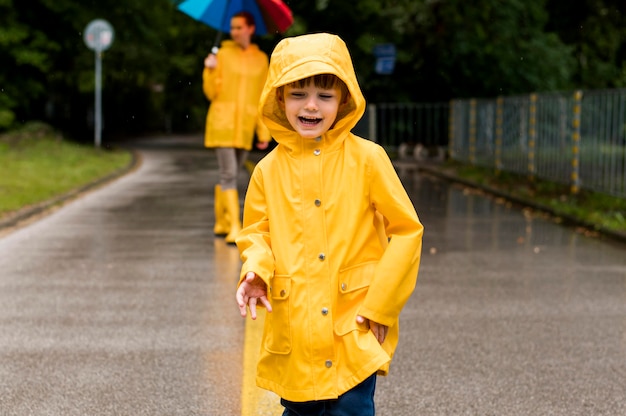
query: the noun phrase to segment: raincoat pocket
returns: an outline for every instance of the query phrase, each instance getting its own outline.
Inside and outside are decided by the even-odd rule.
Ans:
[[[363,303],[369,289],[370,283],[373,277],[377,262],[373,261],[342,269],[339,273],[339,292],[337,300],[336,313],[335,333],[340,336],[345,335],[350,332],[356,330],[367,332],[368,328],[366,324],[359,325],[356,321],[356,317],[359,309]]]
[[[291,277],[284,275],[275,275],[270,282],[270,294],[273,313],[266,314],[265,332],[266,334],[264,347],[269,352],[275,354],[288,354],[291,350],[290,302],[291,282]]]
[[[218,102],[210,104],[212,108],[208,115],[207,123],[211,126],[212,130],[219,132],[226,131],[233,131],[235,120],[234,116],[236,113],[236,108],[234,103],[226,102]]]

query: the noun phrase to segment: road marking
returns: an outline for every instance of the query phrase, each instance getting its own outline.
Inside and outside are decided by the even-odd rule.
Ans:
[[[243,365],[243,381],[241,401],[242,416],[282,416],[283,408],[280,404],[280,398],[275,394],[269,391],[261,389],[256,386],[256,370],[261,342],[266,310],[263,308],[257,308],[257,319],[254,321],[248,317],[246,318]],[[247,160],[244,164],[249,173],[251,174],[256,164],[252,160]]]
[[[283,410],[278,396],[270,391],[264,390],[256,386],[256,368],[258,360],[265,317],[265,308],[259,308],[257,311],[257,319],[254,321],[248,317],[246,318],[244,351],[243,358],[243,381],[241,401],[242,416],[281,416]]]

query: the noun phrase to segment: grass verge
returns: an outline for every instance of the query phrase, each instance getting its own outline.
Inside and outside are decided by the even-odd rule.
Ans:
[[[546,208],[555,215],[565,217],[580,222],[598,230],[606,230],[621,233],[626,233],[626,199],[616,197],[609,195],[582,190],[575,194],[571,194],[569,186],[537,179],[531,181],[528,177],[504,172],[497,174],[491,169],[463,165],[456,162],[448,162],[442,167],[443,171],[461,178],[467,181],[523,201],[529,201],[537,206]]]
[[[130,163],[132,156],[128,151],[98,149],[91,146],[82,145],[66,140],[47,125],[40,123],[28,123],[21,130],[0,135],[0,218],[18,210],[37,204],[79,188],[94,181],[105,177],[125,167]]]

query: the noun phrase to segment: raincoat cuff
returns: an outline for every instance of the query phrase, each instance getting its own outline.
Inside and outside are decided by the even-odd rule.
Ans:
[[[247,274],[247,273],[252,272],[262,279],[265,283],[269,287],[269,274],[264,273],[258,268],[253,267],[255,266],[246,266],[245,263],[242,267],[240,274],[239,283],[238,281],[237,287],[239,287],[243,281],[244,281]]]
[[[363,305],[358,312],[358,315],[365,317],[369,320],[388,327],[392,327],[396,324],[398,317],[396,316],[392,316],[384,314],[368,308]]]

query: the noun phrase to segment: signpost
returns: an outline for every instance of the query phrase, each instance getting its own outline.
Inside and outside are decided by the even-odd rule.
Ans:
[[[376,73],[384,75],[389,75],[393,73],[397,54],[395,45],[390,43],[386,44],[379,44],[374,47],[373,53],[376,58],[375,71]]]
[[[95,124],[94,139],[96,147],[101,147],[101,141],[102,119],[101,102],[101,73],[102,69],[101,58],[101,52],[109,48],[113,42],[114,36],[114,31],[112,27],[106,20],[100,19],[95,19],[88,24],[84,32],[84,40],[89,49],[95,50]]]

